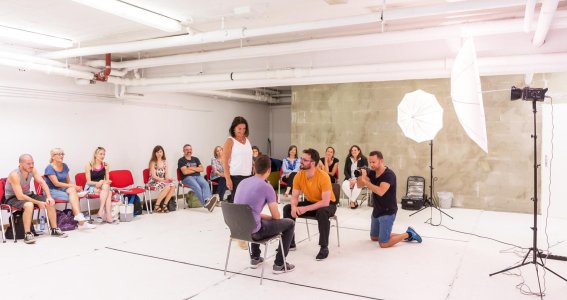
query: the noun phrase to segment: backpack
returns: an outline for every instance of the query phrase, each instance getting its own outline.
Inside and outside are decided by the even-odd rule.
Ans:
[[[177,209],[177,202],[175,201],[175,197],[173,196],[169,201],[167,205],[168,210],[171,212],[176,211]]]
[[[23,224],[22,211],[18,211],[13,213],[11,218],[13,217],[15,231],[16,235],[16,239],[24,239],[25,235],[24,227]],[[14,238],[12,229],[11,225],[12,223],[10,219],[9,224],[9,225],[5,232],[5,235],[6,239],[12,239]],[[31,224],[30,231],[36,236],[38,235],[35,231],[33,224]]]
[[[202,207],[201,203],[195,193],[191,191],[186,194],[185,195],[185,200],[188,208],[195,208]]]
[[[130,194],[132,195],[124,195],[125,202],[128,204],[133,204],[134,208],[134,216],[141,215],[143,210],[141,200],[139,196],[134,194]]]
[[[57,222],[57,227],[59,228],[63,231],[68,231],[75,230],[78,226],[78,222],[74,220],[74,216],[72,210],[70,209],[65,209],[61,211],[57,210],[56,212]]]

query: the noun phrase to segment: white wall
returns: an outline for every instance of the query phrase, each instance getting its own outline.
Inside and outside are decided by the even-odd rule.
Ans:
[[[23,153],[31,153],[35,160],[36,167],[42,174],[48,162],[50,148],[62,147],[66,154],[65,161],[70,167],[73,181],[76,173],[82,172],[97,145],[107,148],[107,161],[113,169],[131,169],[137,184],[142,184],[142,170],[147,167],[153,147],[158,144],[164,147],[170,166],[170,175],[174,177],[173,168],[182,153],[182,146],[186,143],[192,144],[195,156],[199,157],[204,165],[209,165],[214,146],[223,144],[228,135],[228,130],[234,116],[241,115],[248,120],[251,131],[250,139],[253,144],[266,142],[269,134],[269,107],[264,104],[228,101],[183,94],[165,94],[147,95],[139,99],[121,100],[114,98],[112,86],[105,84],[79,86],[71,79],[21,71],[0,67],[0,124],[2,139],[0,166],[0,177],[6,177],[10,171],[18,166],[18,156]]]
[[[567,199],[565,196],[565,189],[564,185],[567,180],[567,176],[565,173],[565,166],[567,166],[567,135],[564,134],[567,132],[567,119],[561,116],[567,116],[567,103],[553,105],[553,119],[552,116],[552,107],[548,104],[543,106],[543,120],[542,141],[541,168],[540,172],[541,176],[541,203],[540,210],[543,216],[548,216],[558,218],[567,219]]]

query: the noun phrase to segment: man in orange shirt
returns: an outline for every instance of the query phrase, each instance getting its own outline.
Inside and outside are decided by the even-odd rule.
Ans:
[[[329,218],[335,214],[336,210],[336,201],[329,176],[323,171],[316,167],[320,159],[319,154],[316,150],[310,148],[303,151],[301,158],[301,166],[299,171],[293,181],[292,197],[290,203],[284,207],[283,212],[284,218],[290,218],[294,220],[298,217],[307,216],[315,217],[318,221],[320,250],[316,257],[316,260],[323,260],[328,257],[329,252],[328,245],[330,226]],[[290,250],[296,250],[295,239],[291,242]],[[305,200],[300,202],[298,201],[301,193],[303,191]]]

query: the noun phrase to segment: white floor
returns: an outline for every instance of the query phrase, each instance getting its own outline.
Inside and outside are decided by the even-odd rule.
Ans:
[[[239,297],[250,299],[376,299],[535,299],[540,297],[523,295],[516,286],[524,280],[532,291],[538,291],[537,278],[533,264],[511,271],[511,275],[499,274],[492,277],[487,275],[513,265],[522,260],[521,249],[424,223],[431,215],[430,208],[410,218],[409,211],[399,210],[394,230],[401,233],[409,224],[423,236],[423,244],[403,242],[390,249],[380,249],[376,243],[369,241],[369,219],[371,208],[364,206],[354,211],[343,206],[338,209],[341,245],[337,247],[336,230],[332,228],[330,238],[330,257],[321,263],[313,259],[318,251],[317,235],[308,240],[304,221],[296,225],[297,251],[289,253],[288,260],[297,266],[294,272],[277,275],[271,274],[272,258],[267,261],[263,285],[259,285],[260,269],[249,269],[248,253],[233,243],[227,276],[223,275],[229,233],[223,221],[221,209],[217,208],[212,214],[202,208],[183,210],[167,214],[144,215],[131,222],[118,225],[102,225],[92,231],[72,231],[67,239],[40,236],[35,245],[9,242],[0,245],[0,299],[235,299]],[[442,224],[451,228],[494,238],[524,247],[530,247],[532,216],[528,214],[503,213],[454,208],[446,211],[455,218],[443,217]],[[550,219],[548,229],[553,254],[567,256],[567,220]],[[545,275],[546,299],[567,299],[567,283],[547,271]],[[567,278],[567,261],[547,260],[547,267]],[[543,231],[545,220],[540,218],[539,248],[547,249],[546,238]],[[439,222],[439,213],[433,211],[433,223]],[[314,223],[310,227],[312,234],[318,230]]]

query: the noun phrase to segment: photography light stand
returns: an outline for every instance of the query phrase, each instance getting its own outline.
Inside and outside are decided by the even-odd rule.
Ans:
[[[543,299],[540,279],[539,274],[538,266],[542,267],[567,282],[567,279],[545,266],[541,257],[545,255],[537,247],[537,205],[538,201],[537,190],[537,179],[538,177],[537,172],[539,165],[537,162],[537,144],[536,121],[536,116],[537,110],[536,106],[537,98],[533,98],[529,100],[532,101],[533,115],[533,133],[531,136],[533,139],[534,158],[533,173],[534,181],[533,208],[533,227],[530,228],[533,230],[533,244],[520,264],[488,275],[491,276],[531,264],[535,265],[536,274],[538,281],[538,285],[541,299]],[[532,253],[530,261],[527,260]],[[540,260],[538,261],[538,256]]]
[[[435,208],[436,209],[440,212],[453,219],[453,217],[445,212],[441,209],[439,208],[438,203],[435,199],[434,195],[434,191],[433,162],[433,140],[430,140],[430,166],[429,164],[430,172],[430,193],[429,197],[425,200],[424,205],[422,208],[415,212],[411,214],[410,213],[410,217],[426,209],[427,208],[426,204],[428,204],[431,209]]]

